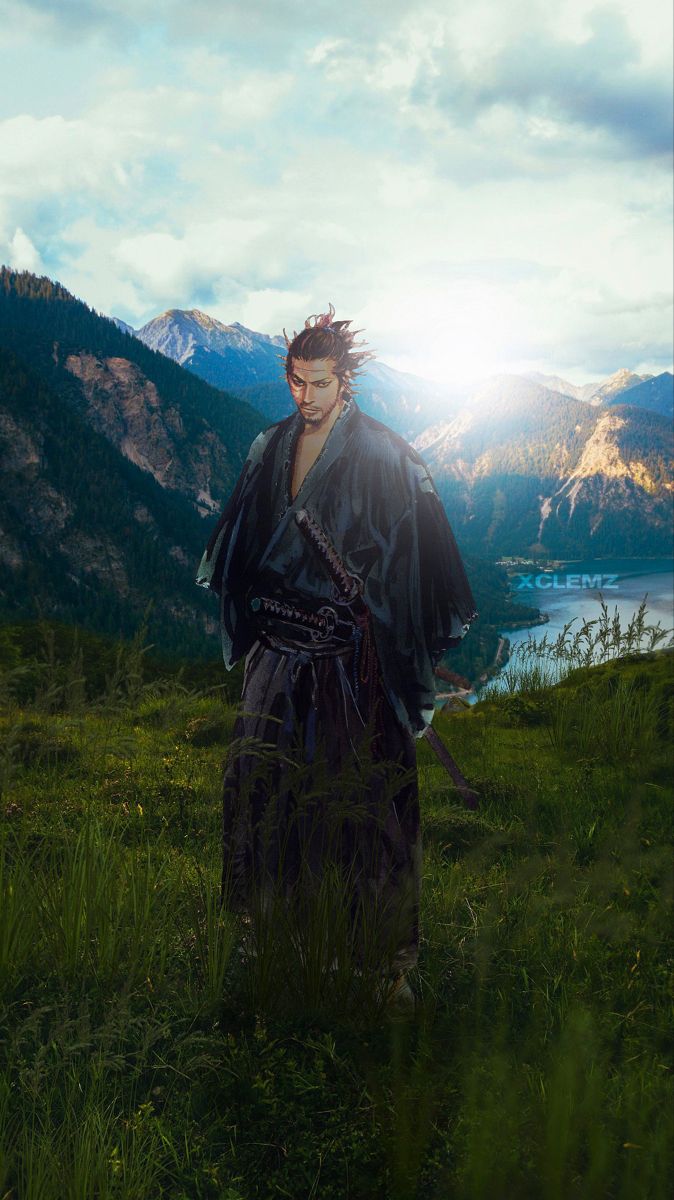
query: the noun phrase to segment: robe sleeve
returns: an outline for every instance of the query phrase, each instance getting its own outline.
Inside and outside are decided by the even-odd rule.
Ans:
[[[425,470],[418,480],[416,506],[417,539],[424,637],[434,667],[446,650],[458,646],[468,631],[470,624],[478,615],[470,586],[456,541],[441,501],[429,475]]]
[[[400,720],[419,738],[433,721],[435,690],[434,668],[444,652],[459,643],[478,614],[457,544],[442,504],[423,461],[414,451],[401,456],[396,465],[388,463],[387,533],[382,540],[387,550],[366,583],[366,599],[372,614],[380,667],[389,698]]]
[[[228,550],[236,538],[243,514],[243,501],[260,462],[268,436],[263,432],[253,442],[235,487],[220,516],[211,534],[199,564],[195,580],[196,585],[210,589],[221,597],[224,570]]]

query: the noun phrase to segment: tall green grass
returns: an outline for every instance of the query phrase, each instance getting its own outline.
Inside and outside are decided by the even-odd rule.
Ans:
[[[484,700],[496,695],[543,691],[558,683],[578,668],[586,668],[622,658],[633,653],[648,654],[664,643],[670,648],[674,643],[673,631],[662,627],[659,621],[654,624],[648,622],[647,594],[624,628],[618,607],[611,614],[601,592],[599,596],[599,614],[593,618],[582,617],[579,625],[574,629],[579,618],[572,618],[553,639],[546,633],[540,638],[529,629],[526,640],[517,645],[503,670],[481,690],[480,698]]]
[[[382,926],[365,910],[358,963],[349,916],[349,880],[329,870],[295,910],[276,896],[247,924],[220,902],[221,776],[235,714],[218,694],[119,670],[96,699],[87,698],[87,661],[60,662],[47,651],[32,696],[19,698],[22,664],[7,652],[0,725],[0,1197],[7,1200],[106,1197],[237,1200],[276,1196],[410,1200],[421,1197],[658,1200],[671,1192],[671,746],[674,699],[671,650],[626,648],[625,632],[608,623],[600,663],[591,667],[575,649],[562,662],[553,687],[530,673],[509,690],[458,714],[438,717],[438,727],[482,799],[477,813],[465,810],[424,743],[418,746],[424,843],[420,958],[412,977],[416,1009],[389,1009],[382,983]]]

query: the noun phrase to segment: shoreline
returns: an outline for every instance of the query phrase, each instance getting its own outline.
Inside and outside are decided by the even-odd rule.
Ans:
[[[511,640],[506,634],[545,626],[551,621],[550,613],[538,609],[538,617],[502,622],[498,629],[498,642],[492,662],[483,670],[478,678],[470,680],[470,689],[448,689],[446,682],[442,691],[436,692],[437,707],[442,710],[450,707],[453,700],[457,701],[456,707],[463,707],[465,703],[473,704],[479,700],[479,693],[490,680],[498,676],[510,660]],[[520,573],[516,568],[526,565],[544,573],[569,567],[576,563],[587,564],[591,571],[593,564],[618,562],[625,566],[617,573],[625,578],[634,578],[651,573],[667,575],[674,569],[674,560],[662,555],[622,558],[605,556],[596,558],[535,561],[522,559],[511,559],[501,563],[506,569],[509,585],[512,577]],[[511,599],[517,601],[518,594],[510,586]],[[634,564],[637,569],[630,572],[628,564]],[[587,589],[578,588],[578,596]],[[659,564],[659,569],[653,570],[653,564]]]

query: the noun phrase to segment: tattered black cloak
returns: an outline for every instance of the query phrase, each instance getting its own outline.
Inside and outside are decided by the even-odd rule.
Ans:
[[[293,502],[290,491],[295,446],[304,423],[298,412],[256,438],[233,494],[213,532],[200,564],[197,582],[220,594],[223,660],[228,668],[246,654],[242,699],[223,779],[223,903],[250,915],[276,898],[302,905],[331,863],[345,884],[357,954],[366,954],[360,931],[378,927],[376,938],[394,974],[415,964],[418,954],[422,852],[415,744],[434,714],[433,664],[445,649],[459,642],[476,613],[471,592],[447,518],[422,460],[402,438],[367,416],[351,400],[346,403]],[[360,650],[353,636],[342,644],[295,645],[292,628],[257,623],[250,597],[268,596],[311,612],[334,603],[333,586],[324,564],[293,521],[297,509],[305,509],[322,528],[347,570],[359,578],[371,621]]]
[[[306,597],[313,609],[333,599],[332,585],[322,564],[308,546],[292,519],[298,509],[305,508],[324,530],[349,571],[362,581],[363,597],[370,612],[383,685],[391,705],[401,724],[418,738],[432,721],[435,694],[433,668],[445,650],[457,645],[478,613],[452,530],[428,471],[418,453],[388,427],[364,414],[353,399],[348,399],[294,501],[289,494],[295,445],[305,422],[298,411],[256,437],[233,493],[211,535],[195,581],[219,594],[223,660],[229,670],[257,640],[248,600],[259,591]]]

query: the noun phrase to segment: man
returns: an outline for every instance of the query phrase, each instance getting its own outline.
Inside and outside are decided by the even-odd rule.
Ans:
[[[354,376],[371,353],[357,350],[349,321],[335,321],[332,304],[329,313],[307,319],[304,330],[288,339],[285,369],[296,412],[257,436],[231,497],[209,539],[195,582],[219,594],[223,658],[228,670],[246,654],[241,710],[234,731],[235,749],[225,773],[223,803],[223,895],[243,912],[251,911],[254,890],[279,888],[287,898],[298,894],[301,879],[320,878],[327,862],[337,863],[349,881],[354,925],[372,910],[385,915],[392,940],[391,971],[395,976],[417,962],[421,851],[415,743],[432,719],[434,708],[433,668],[446,649],[459,643],[477,613],[455,540],[438,496],[420,456],[397,434],[360,411],[351,393]]]

